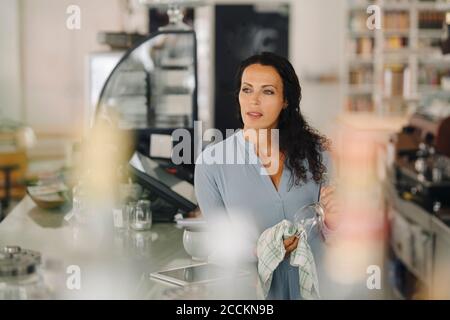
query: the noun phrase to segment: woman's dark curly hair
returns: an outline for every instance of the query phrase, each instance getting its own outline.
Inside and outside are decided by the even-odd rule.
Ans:
[[[287,103],[287,108],[282,110],[280,114],[278,124],[280,143],[280,150],[286,155],[288,168],[294,172],[294,180],[290,180],[297,186],[302,182],[307,183],[307,171],[309,169],[315,182],[319,183],[323,181],[326,168],[323,163],[322,155],[322,151],[329,150],[330,143],[328,139],[309,126],[300,112],[301,90],[298,78],[294,69],[288,60],[275,54],[267,52],[251,56],[242,62],[238,70],[236,77],[236,85],[235,98],[237,102],[238,110],[238,118],[243,126],[243,122],[240,110],[239,97],[239,93],[241,89],[241,81],[244,70],[249,66],[254,64],[258,64],[275,68],[279,74],[283,82],[284,99]],[[304,159],[308,160],[306,168]]]

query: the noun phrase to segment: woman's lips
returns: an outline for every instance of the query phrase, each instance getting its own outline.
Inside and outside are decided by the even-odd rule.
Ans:
[[[252,119],[258,119],[262,117],[262,114],[258,112],[247,112],[247,116],[248,116]]]

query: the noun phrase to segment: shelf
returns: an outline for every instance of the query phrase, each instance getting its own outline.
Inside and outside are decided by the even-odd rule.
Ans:
[[[450,94],[450,91],[446,91],[439,85],[420,85],[419,84],[418,89],[419,94],[431,94],[439,92],[449,92]]]
[[[418,33],[418,37],[423,38],[441,38],[443,34],[443,31],[440,29],[419,29]]]
[[[158,68],[165,71],[172,70],[190,70],[188,69],[192,66],[187,65],[183,65],[169,64],[165,63],[167,64],[162,64],[156,67]]]
[[[409,62],[409,57],[404,55],[397,55],[394,54],[390,55],[386,55],[384,58],[384,62],[383,60],[384,65],[401,64],[408,64]]]
[[[422,56],[419,62],[422,64],[427,65],[442,65],[450,68],[450,56],[438,56],[434,57],[426,57],[426,59],[425,60]]]
[[[383,30],[383,34],[386,36],[394,36],[409,37],[410,33],[409,29],[404,29],[406,30],[400,29],[386,29],[388,30]]]
[[[425,57],[439,57],[441,56],[441,52],[440,49],[426,48],[428,49],[418,49],[417,51],[413,52],[413,54],[417,54],[418,56]]]
[[[415,102],[419,101],[419,98],[417,97],[412,97],[394,96],[390,97],[386,96],[384,96],[383,95],[382,100],[386,102],[387,101],[396,101],[411,102]]]
[[[355,56],[352,55],[348,56],[348,61],[350,65],[359,64],[372,64],[374,63],[373,58],[372,56]]]
[[[406,1],[398,3],[394,2],[387,2],[382,6],[383,10],[388,11],[410,11],[412,7],[420,11],[450,11],[450,3],[438,2],[422,2],[418,1],[411,3],[411,1]]]
[[[348,9],[351,11],[359,10],[363,10],[365,11],[369,5],[375,4],[375,3],[365,0],[349,0],[348,3]]]
[[[387,55],[391,55],[406,56],[408,57],[412,55],[424,56],[428,58],[437,59],[442,59],[447,60],[446,58],[442,57],[442,54],[441,54],[439,49],[435,49],[431,48],[414,50],[409,48],[399,48],[397,49],[387,49],[383,50],[383,54]]]
[[[366,12],[367,7],[371,4],[362,5],[364,4],[360,5],[352,5],[348,8],[350,12],[351,11],[359,11],[357,12],[361,11]]]
[[[373,84],[365,84],[361,85],[349,85],[348,90],[348,95],[371,95],[373,91],[374,87]]]
[[[354,46],[364,41],[371,41],[372,55],[363,57],[352,54],[346,57],[345,74],[351,75],[355,72],[369,72],[373,83],[370,89],[366,86],[350,85],[344,86],[343,97],[343,110],[357,110],[347,107],[352,105],[349,100],[359,101],[367,98],[367,103],[372,105],[372,114],[385,114],[387,104],[395,109],[397,105],[402,105],[398,109],[402,116],[413,109],[410,108],[422,101],[423,95],[437,94],[443,91],[439,86],[420,86],[419,81],[426,83],[427,79],[436,74],[444,74],[445,70],[450,70],[450,55],[443,57],[438,43],[444,32],[433,24],[433,20],[428,19],[425,11],[450,11],[450,1],[425,2],[423,3],[418,0],[388,0],[371,2],[360,0],[348,1],[348,19],[345,27],[348,31],[346,35],[348,41]],[[365,30],[363,20],[367,7],[372,4],[380,6],[384,16],[383,29],[373,31]],[[385,77],[385,68],[395,68],[393,78],[393,89],[400,96],[384,97],[383,84]],[[405,73],[400,74],[400,69],[407,69],[409,87],[404,89],[400,88],[401,81],[405,81]],[[407,90],[408,97],[403,97],[403,90]],[[370,78],[361,78],[363,82]],[[362,10],[358,14],[355,9]],[[435,12],[439,17],[442,13]],[[355,27],[349,30],[349,26]]]
[[[415,53],[410,49],[408,48],[398,48],[396,49],[385,49],[383,52],[383,54],[388,55],[394,55],[403,56],[413,54]]]
[[[351,37],[357,38],[362,37],[366,37],[371,38],[375,36],[374,32],[373,31],[361,30],[349,30],[349,33]]]
[[[422,10],[426,11],[430,10],[431,11],[450,11],[450,3],[428,3],[424,2],[420,3],[421,2],[417,3],[416,2],[416,7],[418,10]]]
[[[393,3],[385,2],[382,7],[383,10],[388,11],[409,11],[411,7],[411,4],[407,2],[397,3],[391,2]]]
[[[162,90],[162,94],[165,95],[187,95],[191,94],[192,90],[192,89],[185,87],[181,87],[181,86],[179,87],[166,87]]]

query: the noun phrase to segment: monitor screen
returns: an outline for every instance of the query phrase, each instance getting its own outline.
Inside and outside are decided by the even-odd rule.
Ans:
[[[194,210],[197,206],[197,201],[195,197],[195,193],[194,186],[190,183],[174,175],[167,172],[155,161],[148,157],[136,151],[129,162],[131,172],[143,186],[148,188],[169,202],[188,212]]]

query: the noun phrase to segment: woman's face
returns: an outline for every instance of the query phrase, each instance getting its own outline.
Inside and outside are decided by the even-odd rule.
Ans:
[[[281,77],[273,66],[266,66],[258,64],[254,64],[247,67],[244,71],[241,80],[241,86],[239,94],[239,101],[241,114],[244,124],[244,129],[272,129],[277,127],[280,113],[285,105],[283,90],[283,83]]]

